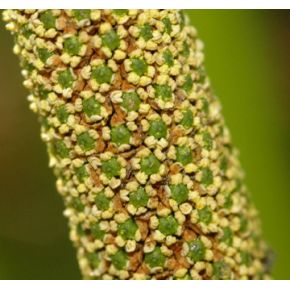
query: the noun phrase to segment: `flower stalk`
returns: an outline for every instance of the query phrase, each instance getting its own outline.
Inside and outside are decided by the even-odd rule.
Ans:
[[[269,277],[267,266],[267,247],[261,237],[259,219],[244,182],[244,175],[239,163],[237,150],[233,146],[222,116],[219,100],[213,94],[204,66],[203,44],[197,37],[197,33],[181,11],[173,10],[6,10],[3,14],[7,29],[11,31],[15,39],[14,53],[19,56],[25,87],[31,92],[28,98],[31,110],[38,115],[41,125],[41,138],[47,145],[51,165],[57,179],[56,185],[65,205],[64,215],[69,219],[70,238],[76,248],[79,265],[84,279],[264,279]]]

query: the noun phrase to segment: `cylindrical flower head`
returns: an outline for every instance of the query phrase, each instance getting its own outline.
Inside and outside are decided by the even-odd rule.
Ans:
[[[261,279],[268,278],[268,267],[267,248],[261,238],[259,220],[244,183],[236,149],[232,146],[228,130],[224,124],[219,101],[213,94],[204,67],[203,46],[194,27],[190,26],[187,19],[181,11],[171,10],[6,10],[3,17],[15,38],[14,51],[20,58],[25,87],[29,90],[30,107],[39,117],[41,125],[41,137],[48,147],[50,164],[57,178],[57,190],[63,198],[65,206],[64,214],[69,220],[70,238],[76,248],[79,265],[84,278],[89,279]]]

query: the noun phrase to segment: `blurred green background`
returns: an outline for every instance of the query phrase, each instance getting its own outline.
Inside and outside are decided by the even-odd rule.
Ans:
[[[274,279],[290,279],[290,271],[288,266],[290,262],[290,152],[290,84],[289,80],[290,56],[290,11],[240,10],[188,10],[191,22],[198,30],[200,36],[205,43],[206,65],[215,92],[222,101],[224,114],[235,144],[240,149],[242,164],[247,174],[246,180],[260,213],[263,225],[264,236],[276,253],[276,260],[274,268]],[[39,137],[39,127],[35,115],[29,111],[26,99],[27,92],[23,88],[17,59],[12,53],[12,37],[4,29],[4,24],[0,21],[0,188],[0,279],[79,279],[80,277],[74,251],[68,239],[68,231],[65,219],[62,215],[62,202],[54,187],[55,180],[49,167],[46,149]]]

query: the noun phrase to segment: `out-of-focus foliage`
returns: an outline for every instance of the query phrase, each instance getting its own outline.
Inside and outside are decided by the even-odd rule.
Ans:
[[[290,43],[286,42],[289,32],[290,16],[289,12],[256,11],[210,11],[197,10],[187,11],[205,44],[206,66],[215,91],[222,101],[224,114],[235,144],[241,150],[241,160],[247,175],[247,182],[262,219],[265,237],[276,253],[276,260],[274,270],[274,279],[290,279],[288,268],[290,257],[288,246],[290,242],[289,225],[290,217],[289,172],[290,156],[289,149],[290,123],[289,117],[290,101],[289,68],[290,60],[288,54]],[[12,39],[0,22],[0,187],[0,279],[76,279],[80,278],[73,248],[69,242],[66,221],[62,215],[62,202],[55,189],[53,176],[47,164],[46,150],[39,137],[39,127],[35,115],[29,111],[26,99],[27,92],[22,88],[17,58],[12,54]]]

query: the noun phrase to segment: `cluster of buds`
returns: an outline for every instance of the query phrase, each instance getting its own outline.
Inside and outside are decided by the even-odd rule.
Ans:
[[[24,85],[30,92],[29,98],[30,107],[39,117],[41,125],[41,137],[48,147],[50,164],[57,178],[57,188],[64,201],[65,206],[64,215],[69,219],[70,237],[77,250],[79,265],[84,279],[268,279],[267,248],[261,238],[259,220],[243,181],[243,174],[237,156],[237,150],[232,146],[228,130],[225,126],[218,99],[213,95],[203,64],[203,46],[194,27],[190,26],[183,12],[174,10],[126,10],[6,10],[3,15],[9,29],[15,37],[14,53],[18,55],[21,63]]]

